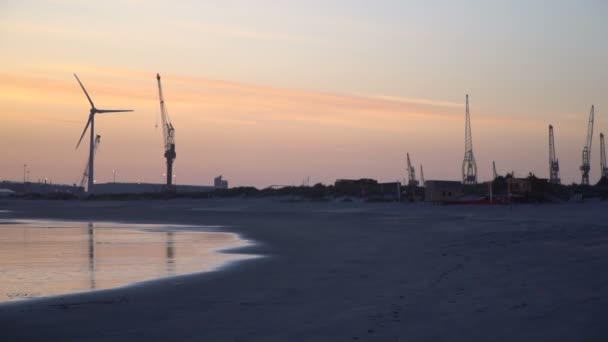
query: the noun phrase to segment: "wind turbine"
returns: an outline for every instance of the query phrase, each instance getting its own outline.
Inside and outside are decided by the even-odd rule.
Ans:
[[[95,143],[94,122],[95,114],[111,113],[124,112],[131,112],[134,110],[111,110],[97,109],[95,106],[88,93],[76,74],[74,74],[75,77],[87,98],[91,106],[89,117],[81,136],[76,146],[76,150],[78,148],[87,130],[90,125],[90,138],[89,159],[88,168],[89,166],[87,191],[90,195],[93,193],[94,175],[94,149]]]

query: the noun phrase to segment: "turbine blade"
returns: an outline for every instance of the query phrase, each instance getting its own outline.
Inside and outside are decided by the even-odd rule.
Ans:
[[[126,112],[133,112],[133,110],[96,110],[96,113],[109,113]]]
[[[92,115],[90,115],[88,120],[82,133],[77,145],[76,144],[76,150],[79,146],[90,124],[92,119]]]
[[[88,93],[83,85],[76,74],[74,74],[75,77],[80,85],[80,86],[85,94],[88,100],[91,105],[92,108],[96,108],[95,107]]]

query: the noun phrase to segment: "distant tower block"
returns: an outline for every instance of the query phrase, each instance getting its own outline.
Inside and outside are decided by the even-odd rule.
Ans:
[[[474,156],[473,151],[472,137],[470,119],[468,93],[466,96],[466,112],[465,135],[465,152],[462,167],[463,183],[471,185],[472,184],[477,184],[477,167]]]
[[[222,175],[219,176],[214,178],[214,185],[215,189],[227,189],[228,187],[228,181],[223,179],[222,176]]]
[[[550,173],[549,182],[553,184],[561,184],[560,176],[559,171],[559,162],[556,156],[553,127],[552,125],[549,125],[549,163]]]

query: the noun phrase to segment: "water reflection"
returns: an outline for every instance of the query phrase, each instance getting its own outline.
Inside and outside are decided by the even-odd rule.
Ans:
[[[151,279],[182,274],[215,270],[228,262],[255,257],[250,255],[217,253],[221,249],[233,248],[249,244],[236,235],[228,233],[206,232],[199,228],[167,227],[156,225],[133,225],[102,223],[48,222],[40,221],[22,221],[17,223],[0,220],[0,301],[11,300],[116,287]]]
[[[88,236],[89,246],[88,250],[89,262],[90,286],[90,289],[96,289],[95,282],[95,232],[93,223],[88,223]]]
[[[174,254],[175,254],[173,236],[174,233],[172,231],[168,231],[167,234],[166,250],[167,270],[167,274],[170,275],[175,275]]]

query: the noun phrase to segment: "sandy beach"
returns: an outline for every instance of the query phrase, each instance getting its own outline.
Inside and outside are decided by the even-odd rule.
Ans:
[[[195,200],[111,202],[1,200],[2,218],[32,218],[149,223],[219,225],[257,243],[237,251],[266,256],[233,265],[222,271],[169,278],[111,290],[4,304],[0,305],[0,341],[54,340],[119,341],[145,340],[174,341],[603,341],[608,339],[608,328],[606,324],[608,289],[608,236],[606,203],[597,203],[506,207],[432,206],[423,204],[321,203],[283,201],[279,199],[228,199],[224,200]]]

